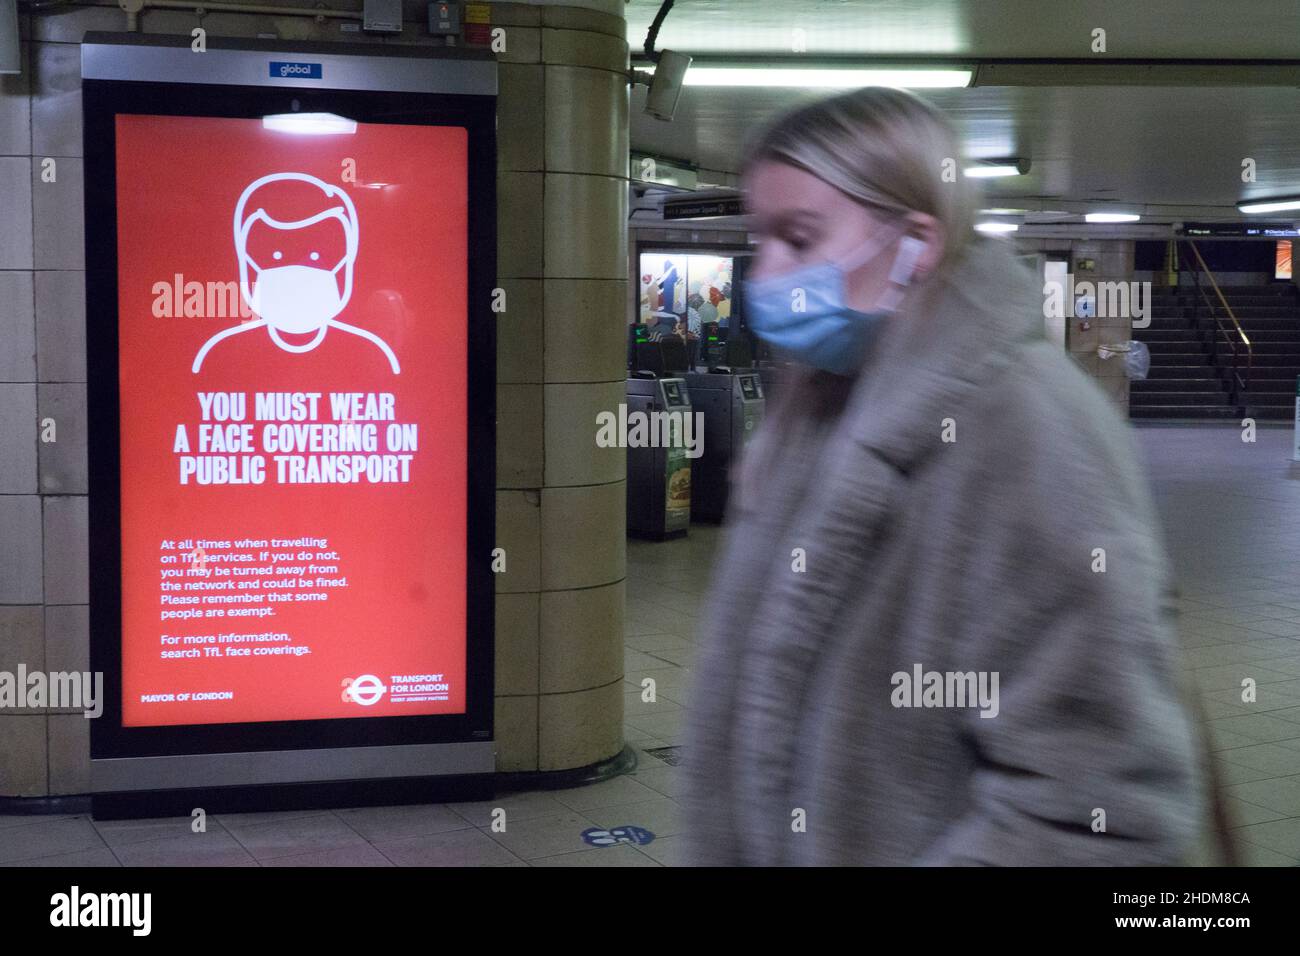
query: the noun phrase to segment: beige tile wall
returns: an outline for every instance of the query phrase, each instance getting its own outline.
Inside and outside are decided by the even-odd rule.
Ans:
[[[1090,329],[1083,330],[1078,317],[1066,317],[1066,347],[1070,355],[1127,417],[1129,389],[1122,359],[1118,357],[1103,360],[1098,357],[1098,347],[1103,344],[1119,344],[1132,339],[1132,318],[1093,316],[1089,321]],[[1016,238],[1015,243],[1018,252],[1040,252],[1068,250],[1075,283],[1129,282],[1134,279],[1134,241],[1121,239],[1064,239]],[[1092,272],[1083,272],[1076,267],[1079,259],[1091,259],[1096,267]]]
[[[508,550],[507,572],[498,576],[497,729],[499,770],[552,770],[589,764],[616,754],[622,745],[622,615],[625,566],[623,452],[596,449],[594,413],[617,402],[622,391],[626,295],[627,47],[620,3],[597,3],[603,10],[493,3],[494,24],[506,27],[507,49],[499,57],[499,282],[507,296],[499,354],[498,545]],[[26,68],[22,75],[0,77],[0,319],[0,444],[5,462],[0,474],[0,667],[88,667],[86,419],[79,44],[85,31],[123,31],[125,14],[108,4],[20,20]],[[83,793],[88,789],[88,723],[81,715],[0,710],[0,797]],[[209,12],[201,22],[211,36],[279,35],[283,39],[371,42],[369,37],[301,18]],[[187,35],[200,21],[190,11],[149,11],[140,18],[144,32]],[[425,2],[404,0],[407,32],[393,43],[424,43]],[[44,414],[58,420],[58,446],[39,446],[35,422]],[[57,182],[42,183],[39,163],[48,156],[57,163]],[[301,5],[295,0],[262,0],[275,5]]]
[[[1122,316],[1096,316],[1090,319],[1091,329],[1081,332],[1079,319],[1067,319],[1066,345],[1072,355],[1127,417],[1129,400],[1129,388],[1122,358],[1117,355],[1105,360],[1098,357],[1099,346],[1121,344],[1133,338],[1131,318]],[[1071,245],[1071,266],[1076,282],[1129,282],[1133,280],[1134,244],[1133,240],[1074,240]],[[1077,268],[1079,259],[1091,259],[1095,265],[1095,271],[1085,273]]]

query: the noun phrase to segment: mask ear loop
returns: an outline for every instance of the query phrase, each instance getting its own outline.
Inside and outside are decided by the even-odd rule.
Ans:
[[[905,231],[905,226],[896,224],[868,240],[846,259],[834,263],[845,274],[856,270],[879,255],[899,234]]]

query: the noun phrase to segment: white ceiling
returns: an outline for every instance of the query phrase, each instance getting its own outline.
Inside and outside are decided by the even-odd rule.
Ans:
[[[1027,0],[678,0],[665,22],[656,45],[701,57],[789,56],[791,29],[802,28],[809,57],[942,56],[955,58],[1084,59],[1088,64],[1047,64],[1061,85],[979,86],[970,89],[917,91],[947,111],[957,124],[969,156],[1028,156],[1033,163],[1029,175],[987,183],[989,203],[1075,212],[1104,203],[1143,207],[1145,222],[1191,218],[1238,218],[1233,205],[1241,199],[1300,192],[1300,90],[1292,86],[1237,86],[1249,64],[1221,61],[1300,59],[1300,4],[1275,0],[1113,0],[1079,3]],[[705,168],[736,172],[747,135],[776,112],[825,91],[686,87],[673,122],[658,121],[643,112],[644,86],[632,91],[632,150],[688,161]],[[1099,86],[1086,69],[1114,58],[1219,60],[1204,85]],[[629,43],[636,58],[659,0],[630,0],[627,9]],[[1108,55],[1089,53],[1093,27],[1106,29]],[[1257,161],[1257,183],[1241,182],[1242,159]]]
[[[791,30],[803,29],[809,54],[942,54],[987,57],[1087,57],[1094,27],[1106,28],[1109,56],[1141,58],[1291,58],[1300,50],[1300,5],[1288,0],[917,0],[678,0],[661,29],[657,46],[689,53],[752,52],[790,52]],[[629,0],[626,7],[629,43],[639,52],[660,0]]]

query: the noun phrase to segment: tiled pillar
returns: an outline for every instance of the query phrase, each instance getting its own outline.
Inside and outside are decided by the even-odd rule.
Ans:
[[[23,74],[0,79],[0,307],[0,670],[14,672],[20,663],[31,669],[84,670],[88,669],[86,410],[79,49],[72,44],[45,41],[50,20],[22,15]],[[79,712],[0,709],[0,796],[40,796],[85,792],[88,787],[88,722]]]
[[[598,0],[589,4],[492,4],[492,25],[505,27],[506,51],[500,54],[498,272],[508,305],[498,319],[498,544],[507,550],[507,573],[497,575],[497,706],[498,770],[519,771],[571,769],[612,757],[622,748],[622,630],[625,566],[625,450],[596,447],[596,414],[625,400],[628,56],[621,2]]]
[[[1114,355],[1108,359],[1101,359],[1098,354],[1099,345],[1120,345],[1132,339],[1133,316],[1097,316],[1090,318],[1090,329],[1081,332],[1078,317],[1067,318],[1067,346],[1071,355],[1115,403],[1122,415],[1127,418],[1129,401],[1129,384],[1122,355]],[[1076,286],[1082,282],[1098,283],[1115,282],[1130,283],[1134,278],[1134,240],[1107,239],[1103,240],[1075,240],[1071,245],[1070,267]],[[1095,267],[1091,272],[1079,270],[1078,263],[1085,259],[1094,261]],[[1149,308],[1149,297],[1142,299]]]
[[[627,53],[621,0],[575,0],[571,5],[492,4],[493,25],[506,27],[506,50],[500,54],[499,283],[508,296],[500,321],[498,545],[507,549],[507,572],[498,576],[498,770],[572,769],[615,755],[621,747],[623,578],[625,573],[624,452],[595,448],[595,412],[616,406],[623,396],[626,270]],[[0,668],[88,669],[86,415],[79,44],[86,30],[121,31],[126,19],[117,7],[83,7],[55,16],[20,16],[25,72],[0,78],[0,376]],[[46,796],[85,793],[89,786],[88,722],[78,713],[13,711],[0,709],[0,796]],[[211,35],[366,42],[371,38],[300,18],[221,13],[201,20]],[[157,10],[141,16],[143,31],[185,36],[199,21],[191,11]],[[431,44],[414,18],[400,43]],[[41,443],[39,422],[54,419],[57,441]],[[54,159],[57,176],[52,184],[40,177],[44,159]]]

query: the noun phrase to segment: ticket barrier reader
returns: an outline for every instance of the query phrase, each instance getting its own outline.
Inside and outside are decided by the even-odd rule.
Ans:
[[[685,380],[681,378],[659,378],[648,372],[638,372],[627,380],[628,436],[634,435],[635,424],[640,420],[642,442],[627,441],[627,529],[630,536],[661,540],[683,536],[687,533],[691,515],[691,460],[687,455],[684,429],[693,425],[691,401]]]
[[[649,344],[648,330],[646,325],[638,323],[628,326],[629,339],[628,344],[627,367],[629,372],[633,372],[642,367],[638,358],[638,353],[645,353],[644,346]]]
[[[706,367],[727,364],[727,344],[728,328],[714,323],[703,323],[701,330],[699,356],[700,363]]]
[[[678,335],[665,336],[658,341],[662,358],[664,373],[668,375],[678,375],[691,370],[690,351],[687,343]]]
[[[729,489],[729,472],[733,462],[756,432],[766,410],[762,383],[756,370],[720,366],[701,372],[687,373],[686,381],[693,410],[702,411],[704,428],[702,454],[694,462],[691,516],[696,521],[721,522],[725,512]]]
[[[647,372],[659,377],[687,371],[690,367],[687,343],[678,335],[664,335],[653,340],[649,338],[645,325],[629,325],[628,360],[628,370],[630,375]]]

